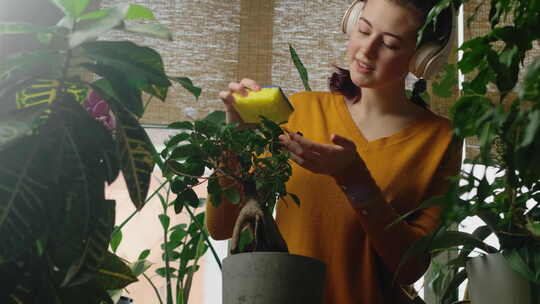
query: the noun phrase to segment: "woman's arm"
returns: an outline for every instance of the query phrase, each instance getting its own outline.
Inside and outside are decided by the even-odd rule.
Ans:
[[[334,178],[341,187],[355,210],[361,215],[361,223],[371,243],[385,264],[391,272],[395,273],[405,253],[415,241],[434,232],[440,222],[441,207],[437,206],[423,209],[413,215],[411,219],[399,222],[387,229],[388,225],[401,217],[386,200],[373,181],[371,185],[363,181],[357,184],[349,182],[357,180],[359,169],[364,169],[358,165],[352,167],[339,176]],[[458,173],[461,165],[461,144],[451,143],[432,178],[425,199],[444,194],[448,190],[449,182],[448,178]],[[427,270],[430,260],[429,253],[411,258],[401,266],[397,275],[397,281],[401,284],[410,284],[414,282]]]

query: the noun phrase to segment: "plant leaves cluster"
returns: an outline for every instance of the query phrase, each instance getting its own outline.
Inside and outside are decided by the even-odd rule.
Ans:
[[[540,57],[534,58],[530,65],[524,66],[524,60],[533,48],[534,42],[540,40],[540,1],[494,0],[475,3],[477,13],[482,6],[489,5],[490,32],[464,42],[459,48],[464,53],[456,66],[469,80],[463,83],[463,92],[450,111],[455,133],[460,140],[473,137],[478,139],[480,152],[475,158],[466,160],[472,165],[471,171],[464,171],[452,180],[450,190],[444,195],[425,202],[418,209],[437,205],[445,207],[442,226],[436,233],[420,240],[409,250],[406,258],[427,250],[435,254],[445,250],[458,250],[458,255],[445,266],[444,273],[451,273],[453,279],[437,285],[435,292],[442,296],[443,301],[448,301],[453,289],[457,288],[466,277],[463,268],[472,252],[479,251],[483,253],[503,252],[511,267],[530,281],[537,284],[540,273],[539,235],[540,211]],[[449,230],[454,224],[476,215],[485,223],[470,235]],[[438,14],[449,5],[459,6],[470,1],[445,0],[439,2],[430,13],[420,36],[428,26],[433,26]],[[434,83],[433,92],[442,97],[449,97],[447,89],[452,88],[453,68],[449,66],[446,70],[446,76],[439,82]],[[483,241],[490,235],[496,235],[501,247],[495,249]],[[497,177],[492,180],[487,177],[487,166],[495,168]],[[467,21],[468,25],[477,17],[476,13]],[[482,169],[483,174],[479,176],[472,173]],[[520,83],[520,74],[525,75]]]
[[[286,191],[285,183],[290,177],[292,171],[289,161],[289,154],[282,151],[278,137],[285,133],[278,125],[262,116],[262,122],[253,129],[247,128],[242,129],[235,123],[228,124],[224,123],[224,112],[214,112],[203,120],[176,122],[168,126],[181,132],[170,138],[161,154],[165,161],[164,173],[172,179],[172,190],[177,196],[175,203],[175,210],[181,211],[184,206],[196,207],[199,203],[199,197],[192,188],[207,181],[207,190],[212,203],[217,206],[224,201],[234,204],[240,204],[246,195],[256,197],[265,210],[271,212],[279,198],[290,195],[296,203],[298,198]],[[206,169],[213,173],[208,175]]]
[[[121,241],[121,232],[114,228],[116,202],[105,199],[105,184],[111,184],[121,173],[125,178],[130,197],[136,209],[140,210],[147,201],[150,177],[155,165],[155,150],[147,134],[138,121],[144,112],[143,93],[165,101],[172,80],[166,75],[161,56],[153,49],[125,41],[95,41],[103,34],[114,29],[153,37],[170,39],[170,32],[163,26],[155,25],[133,26],[128,21],[136,19],[155,19],[151,11],[139,5],[124,4],[117,7],[91,12],[86,12],[91,0],[50,0],[66,14],[55,26],[44,27],[27,24],[0,24],[0,35],[33,34],[43,43],[42,48],[13,55],[0,61],[0,199],[0,273],[4,279],[0,299],[4,303],[113,303],[107,290],[118,290],[135,281],[140,269],[131,269],[127,263],[108,250],[109,243],[115,252]],[[93,90],[108,103],[116,123],[115,130],[108,130],[87,111],[84,104],[89,90]],[[189,79],[176,77],[173,81],[181,81],[191,92],[201,92]],[[89,82],[80,77],[80,70],[100,77],[97,81]]]

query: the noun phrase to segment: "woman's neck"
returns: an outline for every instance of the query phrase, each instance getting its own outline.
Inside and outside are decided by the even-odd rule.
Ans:
[[[361,88],[361,96],[359,101],[353,104],[351,100],[348,100],[349,106],[356,108],[355,113],[364,117],[368,117],[372,118],[393,115],[408,115],[418,113],[420,108],[407,99],[404,86],[394,86],[396,87],[373,88]]]

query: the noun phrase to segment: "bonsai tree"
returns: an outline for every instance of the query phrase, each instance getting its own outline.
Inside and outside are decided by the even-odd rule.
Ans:
[[[535,58],[529,66],[524,66],[524,60],[533,48],[533,43],[540,38],[540,5],[535,2],[513,1],[483,1],[476,6],[476,13],[482,5],[489,5],[491,30],[486,34],[464,42],[459,48],[464,53],[456,66],[466,77],[461,96],[451,109],[451,116],[454,126],[454,134],[461,140],[472,137],[479,139],[480,153],[467,161],[473,166],[470,171],[464,171],[453,179],[451,188],[446,195],[424,202],[420,208],[437,205],[444,206],[442,226],[434,234],[421,240],[410,249],[404,259],[428,249],[434,254],[447,250],[458,250],[457,257],[446,264],[442,273],[447,273],[452,277],[447,284],[434,284],[436,292],[445,302],[466,278],[465,265],[472,252],[492,253],[501,252],[512,269],[534,284],[540,284],[540,62],[540,57]],[[452,226],[471,216],[478,216],[485,223],[471,234],[451,230]],[[435,84],[434,91],[443,93],[455,83],[455,67],[449,66],[444,81]],[[445,7],[451,4],[458,6],[464,1],[441,1],[429,15],[427,25]],[[499,242],[499,249],[489,245],[483,241],[491,235],[495,235]],[[486,174],[488,166],[496,169],[496,177],[490,180]],[[480,167],[484,169],[481,176],[474,175],[474,170]],[[521,82],[519,76],[525,74]],[[474,14],[469,21],[474,20]]]
[[[247,128],[240,129],[236,123],[224,124],[224,112],[215,112],[204,119],[172,123],[169,127],[183,131],[169,140],[161,154],[164,159],[165,173],[172,181],[172,190],[177,196],[174,204],[176,212],[180,212],[184,207],[197,206],[200,199],[192,188],[205,182],[211,203],[217,206],[224,202],[243,205],[234,228],[231,252],[236,253],[243,251],[288,251],[287,246],[281,235],[273,218],[272,213],[278,199],[289,195],[295,203],[299,203],[297,196],[286,191],[285,183],[291,175],[291,167],[288,162],[289,154],[281,151],[278,136],[284,133],[279,125],[262,117],[262,122],[253,129]],[[248,245],[240,241],[241,231],[247,226],[252,233],[252,242]],[[211,170],[211,175],[205,174],[205,168]]]
[[[154,19],[152,12],[142,6],[125,4],[118,7],[86,12],[91,0],[52,0],[65,15],[55,26],[41,27],[30,24],[0,24],[0,35],[33,34],[43,45],[38,49],[14,55],[0,62],[0,219],[0,274],[4,279],[0,299],[2,303],[113,303],[106,290],[120,289],[137,279],[125,262],[108,250],[114,228],[115,202],[105,198],[105,185],[113,182],[122,171],[133,204],[139,211],[147,200],[150,177],[155,163],[154,148],[139,121],[145,110],[143,95],[164,100],[173,82],[178,82],[193,92],[198,92],[189,79],[166,76],[161,56],[154,49],[125,41],[95,41],[104,33],[115,30],[167,39],[171,38],[170,32],[163,26],[155,24],[131,24],[133,19]]]

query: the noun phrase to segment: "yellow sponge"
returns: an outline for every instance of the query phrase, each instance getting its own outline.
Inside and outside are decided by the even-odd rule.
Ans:
[[[263,116],[277,123],[287,122],[289,116],[294,110],[292,106],[285,95],[279,87],[264,87],[259,91],[248,91],[248,96],[242,96],[238,93],[234,93],[235,103],[234,107],[244,122],[249,123],[256,123],[261,121],[259,116]]]

